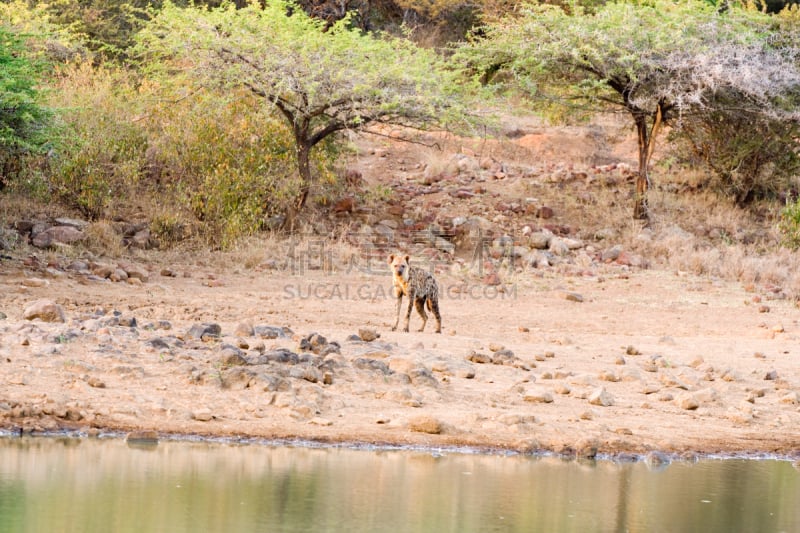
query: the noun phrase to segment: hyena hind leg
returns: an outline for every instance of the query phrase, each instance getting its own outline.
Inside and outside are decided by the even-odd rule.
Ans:
[[[436,321],[436,333],[441,333],[441,317],[438,305],[438,301],[433,298],[427,298],[427,304],[429,309],[435,317]]]
[[[420,298],[415,300],[415,307],[417,311],[421,317],[423,322],[418,332],[423,332],[427,322],[427,315],[425,311],[425,299]]]

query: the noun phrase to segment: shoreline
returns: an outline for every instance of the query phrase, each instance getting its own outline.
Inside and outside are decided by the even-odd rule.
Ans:
[[[552,457],[583,462],[605,461],[620,464],[644,462],[653,467],[665,466],[674,462],[685,463],[714,460],[744,460],[751,461],[770,460],[796,463],[800,464],[800,449],[790,453],[751,451],[707,452],[651,450],[644,453],[627,452],[601,453],[590,456],[546,450],[523,451],[487,446],[429,445],[357,442],[353,441],[321,441],[299,438],[285,438],[277,439],[262,437],[157,433],[157,437],[142,439],[135,437],[138,431],[104,431],[98,427],[91,430],[65,429],[41,432],[27,432],[2,427],[0,431],[0,439],[14,439],[31,438],[54,439],[67,438],[72,439],[127,440],[130,447],[156,447],[160,442],[195,443],[217,445],[230,445],[295,448],[326,449],[343,449],[370,452],[382,452],[387,451],[429,453],[438,455],[455,454],[471,455],[528,457],[535,459]]]

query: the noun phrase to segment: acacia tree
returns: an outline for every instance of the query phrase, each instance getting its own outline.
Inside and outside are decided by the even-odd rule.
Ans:
[[[720,12],[707,3],[694,0],[654,0],[646,3],[611,2],[589,12],[574,4],[567,10],[553,5],[531,5],[518,16],[507,17],[486,27],[483,36],[462,47],[459,52],[462,61],[477,69],[490,84],[493,74],[501,71],[519,88],[540,105],[559,105],[574,113],[593,112],[613,108],[625,110],[632,118],[638,137],[638,174],[635,182],[634,219],[648,219],[647,191],[650,183],[648,169],[658,134],[669,121],[679,127],[681,117],[725,104],[732,113],[738,108],[754,115],[793,120],[797,118],[794,109],[800,77],[798,69],[798,49],[793,38],[778,38],[774,23],[767,15],[736,9]],[[735,101],[717,98],[722,93],[737,95]]]
[[[298,171],[302,182],[297,208],[303,207],[314,179],[310,159],[313,147],[333,134],[346,130],[363,130],[376,123],[423,128],[443,124],[459,115],[457,92],[465,87],[455,81],[455,75],[434,52],[418,48],[407,40],[370,35],[349,27],[347,18],[330,26],[325,22],[311,18],[294,4],[285,0],[267,0],[262,6],[257,1],[240,10],[229,4],[214,9],[180,8],[168,2],[140,35],[140,49],[150,61],[167,59],[172,68],[179,68],[209,84],[224,87],[244,87],[275,108],[288,123],[293,133]]]

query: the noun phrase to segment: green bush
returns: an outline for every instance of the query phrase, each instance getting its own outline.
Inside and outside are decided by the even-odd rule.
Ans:
[[[47,139],[46,129],[50,113],[41,105],[39,92],[37,88],[40,73],[38,64],[26,56],[24,43],[16,34],[0,24],[0,190],[25,167],[21,159],[32,153],[40,152],[46,145]]]
[[[788,200],[781,212],[778,224],[778,228],[781,235],[781,244],[786,247],[795,250],[800,249],[800,198],[793,201]]]

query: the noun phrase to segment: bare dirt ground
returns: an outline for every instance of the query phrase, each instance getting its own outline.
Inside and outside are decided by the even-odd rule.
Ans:
[[[321,272],[302,275],[221,273],[194,270],[191,277],[158,277],[142,285],[96,283],[68,277],[50,280],[45,287],[27,287],[25,272],[5,270],[0,278],[0,306],[9,316],[0,323],[0,402],[3,427],[45,430],[59,427],[157,431],[162,433],[308,439],[329,442],[469,446],[531,450],[623,452],[669,451],[797,453],[800,448],[800,367],[797,310],[789,301],[770,302],[768,314],[739,286],[654,271],[569,278],[547,277],[514,287],[505,294],[477,291],[469,295],[450,294],[441,301],[445,334],[413,332],[420,319],[412,315],[412,333],[392,332],[394,305],[388,296],[388,276],[352,273],[332,277]],[[326,354],[328,378],[296,377],[278,368],[301,365],[252,362],[231,368],[254,370],[244,379],[229,377],[223,351],[226,342],[256,356],[283,347],[300,354],[299,341],[314,331],[340,344],[339,352]],[[64,324],[22,320],[25,305],[42,297],[60,302],[68,319]],[[246,334],[246,324],[288,326],[295,336],[271,339]],[[221,337],[191,340],[190,327],[203,322],[221,325]],[[361,328],[374,328],[381,336],[374,341],[347,340]],[[112,309],[137,320],[136,327],[115,324]],[[263,375],[287,376],[278,387]],[[602,390],[606,393],[593,405],[592,394]],[[453,280],[440,275],[443,286]]]
[[[163,434],[314,440],[320,442],[441,446],[470,446],[482,449],[545,450],[578,455],[663,452],[800,454],[800,327],[797,306],[768,289],[635,265],[592,261],[584,267],[517,269],[496,286],[480,276],[463,277],[458,269],[438,264],[444,334],[435,335],[433,321],[419,334],[420,317],[412,313],[410,333],[390,331],[395,319],[389,272],[380,260],[372,268],[284,269],[271,251],[253,251],[254,265],[222,265],[196,256],[186,261],[155,252],[136,259],[147,270],[145,282],[112,283],[75,269],[27,261],[22,253],[0,263],[0,348],[0,426],[11,431],[50,431],[65,428],[89,432],[150,430]],[[413,146],[395,154],[388,148],[364,151],[358,165],[368,183],[381,178],[398,192],[409,183],[417,184],[404,201],[417,202],[416,212],[405,205],[405,218],[438,208],[454,216],[465,210],[518,225],[491,187],[519,195],[536,189],[516,187],[527,178],[491,158],[485,169],[501,181],[476,184],[470,179],[425,176],[426,165],[412,160]],[[621,159],[618,154],[585,155],[615,149],[565,130],[555,136],[536,132],[521,136],[518,145],[537,146],[542,157],[568,156],[593,165]],[[63,308],[64,322],[23,318],[26,307],[47,298]]]

